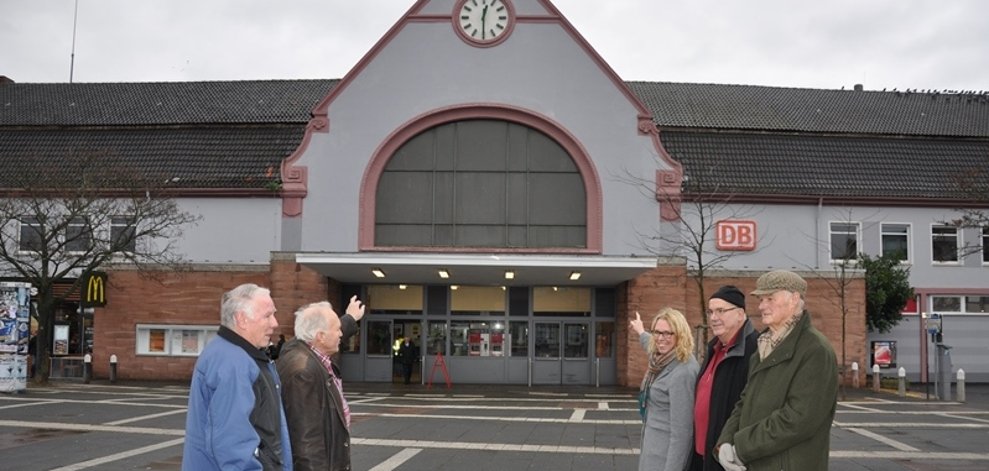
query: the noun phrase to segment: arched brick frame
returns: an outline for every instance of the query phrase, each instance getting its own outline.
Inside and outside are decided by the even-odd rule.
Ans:
[[[363,175],[360,193],[359,232],[359,251],[477,252],[552,253],[572,253],[599,254],[602,250],[602,195],[599,177],[583,146],[561,126],[546,117],[522,108],[492,104],[471,104],[440,109],[417,117],[401,126],[384,140],[375,152]],[[508,248],[496,247],[486,248],[464,247],[377,247],[374,243],[376,191],[381,174],[390,159],[401,146],[420,133],[439,125],[469,119],[494,119],[512,122],[538,130],[557,142],[571,156],[583,180],[587,200],[586,229],[587,233],[586,248]]]

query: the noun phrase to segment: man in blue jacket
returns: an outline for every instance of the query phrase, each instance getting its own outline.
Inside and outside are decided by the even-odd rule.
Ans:
[[[272,335],[278,324],[269,290],[253,284],[243,284],[224,294],[221,304],[221,326],[216,337],[206,346],[196,362],[190,389],[182,469],[186,471],[219,470],[293,470],[289,437],[281,400],[279,377],[273,363],[262,349],[268,346]]]

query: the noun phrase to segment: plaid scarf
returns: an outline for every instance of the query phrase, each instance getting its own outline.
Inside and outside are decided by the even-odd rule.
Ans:
[[[671,362],[674,357],[675,349],[672,349],[665,354],[661,354],[654,346],[650,354],[649,363],[649,367],[647,372],[640,387],[640,392],[648,391],[649,387],[655,379]]]
[[[760,359],[763,360],[768,357],[793,330],[795,326],[803,316],[804,312],[799,312],[786,322],[780,330],[773,332],[772,329],[767,329],[757,338],[757,343]]]
[[[351,412],[347,401],[344,395],[342,387],[342,381],[334,372],[331,358],[318,350],[311,344],[307,344],[311,350],[317,357],[328,372],[335,386],[340,394],[343,409],[342,411],[347,428],[349,429],[351,424]]]

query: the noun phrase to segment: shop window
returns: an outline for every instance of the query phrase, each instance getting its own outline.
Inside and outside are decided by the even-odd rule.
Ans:
[[[858,256],[858,241],[860,237],[860,224],[857,222],[831,222],[829,231],[830,243],[830,259],[832,263],[845,263],[854,262]]]
[[[422,314],[424,305],[423,296],[423,287],[418,285],[368,285],[367,290],[367,298],[365,302],[371,314],[397,314],[401,315],[408,314]]]
[[[613,347],[613,342],[615,334],[614,329],[615,323],[610,321],[606,322],[596,322],[595,343],[595,358],[610,358],[614,356]]]
[[[367,355],[378,355],[391,356],[392,347],[391,342],[392,333],[390,321],[378,321],[370,320],[366,322],[366,327],[368,332],[367,337]]]
[[[557,323],[541,323],[537,322],[535,325],[535,339],[534,352],[536,358],[559,358],[560,354],[560,325]]]
[[[910,224],[884,223],[881,226],[881,252],[883,256],[893,257],[902,262],[910,262],[909,240],[910,228]]]
[[[216,334],[218,328],[214,326],[180,325],[142,325],[138,324],[136,335],[136,353],[140,355],[189,356],[198,356],[206,345]]]
[[[472,322],[462,321],[460,322],[451,322],[450,336],[451,340],[451,356],[486,357],[501,357],[506,355],[506,344],[508,339],[505,330],[505,323],[500,321],[490,322]]]
[[[426,350],[427,355],[435,355],[439,353],[446,355],[446,339],[447,327],[445,322],[441,321],[430,321],[428,325],[427,349]]]
[[[505,314],[506,306],[506,291],[499,287],[473,286],[460,286],[455,289],[451,288],[450,296],[451,308],[451,314],[458,315],[494,315],[501,316]]]
[[[136,252],[136,222],[134,216],[112,216],[110,222],[110,238],[112,246],[115,252],[119,252],[132,253]]]
[[[591,312],[591,289],[579,287],[534,287],[533,292],[533,313],[537,316],[589,316]]]
[[[950,263],[954,264],[959,262],[959,232],[956,227],[935,225],[931,229],[932,253],[932,261],[935,263]]]
[[[588,325],[585,323],[564,323],[564,358],[573,359],[583,359],[588,357]]]
[[[521,321],[513,321],[509,323],[510,348],[508,356],[519,357],[528,357],[529,328],[529,323]]]

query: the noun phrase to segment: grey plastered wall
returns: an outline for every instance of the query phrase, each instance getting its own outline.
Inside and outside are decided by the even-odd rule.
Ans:
[[[638,111],[598,62],[558,22],[519,22],[510,37],[498,46],[486,48],[471,47],[459,38],[449,22],[406,22],[351,80],[328,107],[329,133],[315,133],[309,146],[296,165],[308,167],[309,185],[301,227],[302,251],[356,252],[358,245],[358,217],[361,182],[370,159],[387,138],[413,120],[445,108],[471,104],[488,104],[525,110],[555,122],[578,141],[592,161],[603,189],[603,253],[613,254],[645,253],[637,242],[632,222],[658,218],[658,207],[654,199],[626,181],[629,174],[652,181],[660,159],[650,136],[637,133]],[[530,15],[549,15],[536,0],[514,1],[517,11]],[[421,11],[440,15],[453,11],[453,1],[430,1]]]

